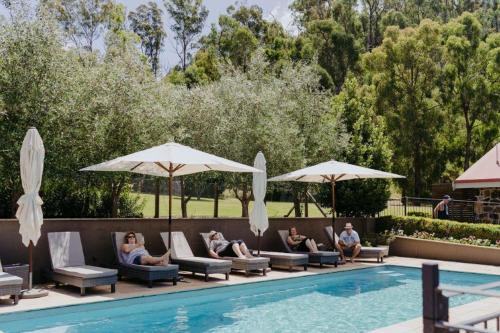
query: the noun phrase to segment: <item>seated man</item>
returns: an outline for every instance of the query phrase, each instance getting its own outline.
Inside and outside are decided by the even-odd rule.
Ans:
[[[228,241],[223,237],[221,233],[212,230],[209,234],[209,253],[211,257],[216,258],[229,257],[248,258],[252,258],[252,255],[242,240],[236,240]]]
[[[342,263],[346,263],[346,258],[344,252],[345,250],[349,250],[351,253],[351,263],[353,263],[356,256],[358,256],[361,250],[360,238],[357,232],[353,230],[351,223],[346,223],[344,230],[340,235],[337,247],[340,253]]]

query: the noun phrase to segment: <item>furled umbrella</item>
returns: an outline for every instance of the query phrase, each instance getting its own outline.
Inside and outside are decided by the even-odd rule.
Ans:
[[[335,231],[335,188],[336,182],[354,179],[381,178],[405,178],[404,176],[350,164],[334,160],[330,160],[313,166],[308,167],[268,179],[271,181],[295,181],[304,182],[327,183],[331,183],[332,203],[332,226]]]
[[[174,142],[170,142],[111,160],[81,169],[80,171],[123,171],[163,177],[168,177],[169,199],[169,215],[168,219],[169,237],[168,243],[170,247],[171,241],[172,209],[172,177],[191,174],[208,171],[245,172],[262,172],[252,167],[197,150]]]
[[[253,179],[252,188],[254,199],[254,205],[249,220],[251,230],[258,238],[258,256],[260,256],[260,240],[261,236],[267,229],[269,225],[266,207],[264,202],[267,186],[266,161],[262,151],[257,153],[254,163],[254,168],[261,170],[263,172],[253,173]]]
[[[45,151],[43,142],[36,128],[30,128],[25,135],[20,154],[20,170],[23,189],[24,193],[17,202],[18,206],[16,217],[19,221],[20,226],[19,233],[21,234],[23,244],[29,248],[29,290],[23,294],[24,298],[46,296],[47,292],[43,290],[32,289],[33,276],[33,249],[41,235],[41,227],[43,223],[43,213],[41,207],[43,203],[39,195],[39,191],[41,186],[44,163]]]

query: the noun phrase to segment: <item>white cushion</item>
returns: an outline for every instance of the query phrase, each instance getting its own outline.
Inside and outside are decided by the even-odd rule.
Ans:
[[[87,265],[82,266],[78,266],[59,268],[54,269],[54,272],[65,275],[77,277],[82,278],[97,278],[104,277],[113,276],[117,274],[117,270]]]
[[[4,272],[0,272],[0,286],[7,286],[18,285],[22,285],[23,281],[23,279],[17,276],[12,275]]]

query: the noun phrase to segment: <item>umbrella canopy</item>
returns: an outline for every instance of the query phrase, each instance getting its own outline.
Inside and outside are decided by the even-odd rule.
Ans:
[[[269,225],[266,207],[264,202],[267,186],[266,163],[265,157],[261,151],[256,156],[254,163],[254,167],[263,171],[258,173],[253,173],[253,180],[252,187],[254,199],[254,206],[249,218],[250,228],[255,235],[259,236],[265,232]]]
[[[405,178],[404,176],[350,164],[336,161],[335,160],[331,160],[316,165],[298,170],[282,175],[271,178],[269,181],[293,181],[306,182],[327,183],[331,183],[332,199],[332,225],[335,231],[335,182],[353,179],[380,178]]]
[[[108,161],[81,169],[80,171],[124,171],[156,176],[161,176],[165,177],[186,175],[196,173],[207,171],[251,172],[259,172],[261,171],[248,166],[210,154],[176,143],[170,142]]]
[[[475,163],[454,181],[453,185],[454,189],[469,188],[491,188],[500,187],[500,143],[498,143]]]
[[[292,181],[326,183],[355,179],[376,178],[404,178],[404,176],[359,166],[341,162],[334,160],[332,160],[298,170],[282,175],[271,178],[268,181]]]
[[[43,215],[41,207],[43,203],[38,193],[40,189],[42,178],[44,163],[45,151],[43,142],[38,132],[35,128],[30,128],[26,134],[23,142],[20,154],[20,166],[22,185],[24,193],[17,202],[19,206],[16,213],[16,217],[19,221],[20,225],[19,231],[22,237],[22,241],[25,246],[29,246],[31,241],[35,246],[40,236],[40,230],[43,223]]]
[[[207,153],[176,143],[172,142],[157,146],[95,165],[81,169],[80,171],[124,171],[156,176],[168,177],[169,195],[169,245],[171,244],[172,204],[172,177],[177,176],[186,175],[200,172],[209,171],[248,172],[256,172],[260,174],[261,170]]]

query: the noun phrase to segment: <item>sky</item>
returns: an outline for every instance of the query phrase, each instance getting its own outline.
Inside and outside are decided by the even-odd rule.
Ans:
[[[225,14],[228,6],[236,4],[239,5],[241,4],[246,6],[257,5],[263,9],[264,19],[275,19],[282,23],[285,29],[291,33],[295,33],[296,29],[293,25],[293,21],[291,13],[288,7],[292,0],[204,0],[204,4],[209,11],[209,14],[204,27],[204,34],[208,32],[212,23],[216,23],[220,14]],[[167,36],[161,58],[161,67],[164,72],[178,64],[179,60],[175,50],[175,42],[173,38],[173,34],[168,28],[170,23],[163,5],[163,0],[115,0],[119,3],[123,3],[127,8],[127,12],[135,9],[140,5],[152,1],[157,3],[164,12],[164,21],[167,32]],[[0,5],[0,15],[7,17],[8,15],[6,8]],[[103,43],[102,39],[97,42],[98,48],[103,48]],[[33,0],[34,4],[37,1]]]

